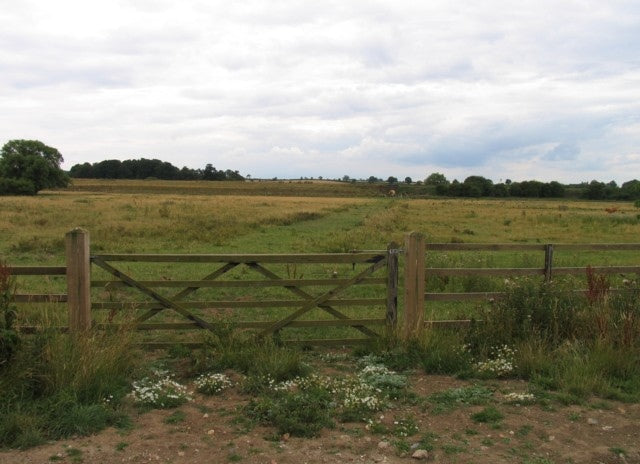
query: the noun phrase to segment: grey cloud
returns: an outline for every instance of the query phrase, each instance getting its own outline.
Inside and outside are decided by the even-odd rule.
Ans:
[[[543,155],[543,159],[553,161],[558,161],[573,160],[580,154],[580,150],[579,146],[575,143],[560,143]]]

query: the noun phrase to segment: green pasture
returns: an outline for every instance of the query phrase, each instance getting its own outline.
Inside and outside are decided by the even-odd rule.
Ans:
[[[405,234],[413,229],[424,233],[428,242],[487,243],[617,243],[637,241],[640,236],[639,210],[630,203],[552,200],[442,199],[414,199],[392,198],[355,195],[350,184],[325,182],[220,183],[149,181],[78,181],[69,190],[45,192],[35,197],[3,197],[0,207],[0,257],[11,265],[64,265],[64,233],[79,225],[90,232],[92,253],[340,253],[355,250],[384,250],[393,240],[402,246]],[[543,267],[543,252],[428,252],[427,267]],[[138,279],[200,279],[214,269],[214,265],[161,263],[118,263],[118,268]],[[233,301],[244,300],[297,299],[283,288],[250,288],[200,289],[188,299]],[[621,265],[639,264],[638,252],[556,252],[554,266]],[[501,291],[506,278],[468,276],[427,279],[427,291],[459,292]],[[285,279],[349,277],[364,268],[360,265],[290,265],[270,265],[269,269]],[[136,313],[135,304],[145,299],[138,291],[124,288],[93,289],[95,300],[131,302],[131,311],[121,312],[95,311],[97,321],[128,320]],[[228,321],[268,320],[291,313],[295,308],[249,308],[193,311],[200,316]],[[20,277],[18,284],[20,293],[64,293],[64,277],[44,277]],[[436,319],[473,317],[477,303],[430,303],[426,313]],[[22,305],[21,318],[28,324],[54,317],[65,323],[64,305]],[[348,288],[341,298],[385,298],[384,285],[363,285]],[[384,306],[340,308],[346,315],[363,318],[384,317]],[[262,278],[242,265],[225,275],[224,279],[241,280]],[[353,335],[353,329],[345,328],[317,329],[325,337]],[[332,318],[322,311],[314,310],[304,317],[314,319]],[[153,321],[184,320],[165,311]],[[92,279],[107,280],[111,278],[94,266]],[[311,329],[287,329],[287,335],[302,331],[312,338]],[[315,296],[328,288],[304,288]],[[166,297],[181,289],[157,289]],[[613,276],[616,284],[636,276]],[[584,286],[584,279],[564,277],[576,280],[576,287]],[[163,338],[173,337],[172,333],[163,332]],[[615,214],[605,211],[615,206]],[[270,184],[270,191],[261,191]]]

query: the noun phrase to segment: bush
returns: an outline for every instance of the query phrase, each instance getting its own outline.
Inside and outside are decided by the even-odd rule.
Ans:
[[[0,195],[34,195],[37,193],[35,185],[30,180],[26,179],[0,178]]]
[[[505,345],[510,346],[532,337],[541,339],[551,346],[557,346],[565,340],[576,338],[580,330],[579,310],[584,306],[584,299],[567,288],[547,283],[541,283],[528,279],[521,279],[508,288],[504,297],[480,308],[479,319],[483,322],[473,324],[467,340],[472,353],[476,355],[487,356],[494,346]]]

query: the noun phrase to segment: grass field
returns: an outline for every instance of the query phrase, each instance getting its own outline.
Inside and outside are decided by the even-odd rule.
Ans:
[[[64,233],[78,225],[90,231],[92,253],[304,253],[383,249],[392,241],[402,244],[405,233],[411,230],[423,231],[428,242],[520,243],[615,243],[636,241],[640,235],[640,223],[637,210],[632,204],[582,201],[518,200],[405,199],[380,197],[374,188],[368,185],[320,181],[234,182],[107,181],[77,179],[69,190],[46,192],[35,197],[5,197],[0,204],[0,255],[7,263],[41,265],[64,264]],[[542,267],[543,253],[475,253],[428,253],[427,266],[480,267]],[[146,265],[126,264],[124,269],[142,279],[198,279],[210,271],[203,265]],[[637,264],[639,258],[632,253],[592,253],[556,253],[556,265],[585,266],[589,264]],[[429,281],[429,289],[441,291],[499,291],[503,279],[461,277]],[[324,278],[335,272],[348,277],[352,266],[279,266],[275,271],[284,278]],[[20,279],[25,292],[64,292],[63,277],[35,278]],[[285,298],[287,291],[261,288],[252,294],[243,289],[228,289],[215,297],[225,300],[244,298]],[[439,319],[472,315],[474,304],[444,303],[431,312]],[[384,297],[383,289],[363,286],[351,289],[344,297]],[[38,307],[22,313],[32,322],[38,322],[40,314],[58,314],[54,308]],[[122,298],[136,301],[136,292],[119,290],[100,293],[101,298]],[[264,311],[245,310],[241,316],[234,313],[233,317],[248,320],[266,318]],[[257,278],[243,268],[228,275],[233,279]],[[379,317],[381,308],[362,313],[362,308],[350,312],[361,317]],[[94,270],[94,279],[106,279],[105,274]],[[309,317],[320,317],[324,314],[310,313]],[[618,208],[612,215],[605,210]],[[349,197],[356,190],[358,197]]]
[[[79,225],[90,232],[92,253],[334,253],[355,250],[384,250],[392,240],[402,245],[405,233],[414,229],[425,234],[428,242],[507,243],[636,243],[640,234],[639,211],[631,204],[581,201],[412,199],[387,197],[376,191],[348,193],[361,186],[327,182],[174,183],[159,181],[77,181],[70,190],[45,192],[35,197],[3,197],[0,202],[0,259],[10,265],[64,265],[64,233]],[[426,331],[422,337],[403,344],[393,337],[381,337],[379,345],[366,347],[393,369],[421,368],[428,373],[451,374],[482,379],[509,376],[528,380],[537,388],[559,391],[559,401],[578,402],[592,394],[627,401],[640,399],[639,335],[640,319],[636,293],[625,299],[604,297],[594,289],[589,300],[553,294],[538,278],[514,282],[500,278],[470,276],[428,279],[428,291],[487,291],[513,289],[505,304],[444,303],[427,307],[427,315],[436,319],[478,317],[484,322],[468,331]],[[124,328],[123,332],[94,332],[77,338],[43,331],[4,352],[10,375],[0,377],[0,389],[9,392],[0,403],[0,446],[23,447],[75,434],[86,434],[123,421],[119,411],[104,403],[112,394],[115,403],[124,402],[132,380],[148,374],[151,367],[141,365],[130,343],[142,340],[202,340],[205,332],[134,334]],[[248,374],[247,388],[261,388],[267,374],[285,380],[305,371],[297,352],[284,350],[276,344],[257,344],[244,333],[233,335],[233,322],[245,320],[273,320],[296,308],[264,309],[252,307],[255,300],[293,298],[286,288],[251,288],[200,289],[192,298],[250,303],[241,309],[203,307],[193,312],[209,321],[232,322],[208,337],[208,350],[202,355],[177,349],[172,355],[182,355],[200,371],[234,369]],[[427,267],[543,267],[543,253],[428,252]],[[209,264],[118,263],[118,268],[142,280],[196,280],[213,271]],[[266,266],[284,279],[348,279],[364,267],[350,264],[280,264]],[[94,310],[95,321],[127,321],[140,314],[140,293],[126,287],[95,287],[92,300],[130,302],[130,310],[117,313]],[[638,252],[556,253],[555,264],[565,266],[610,265],[638,265]],[[66,326],[66,305],[20,305],[17,311],[18,325]],[[17,284],[19,293],[64,293],[65,279],[54,277],[19,277]],[[338,338],[362,334],[350,328],[285,329],[282,338]],[[385,286],[380,284],[354,286],[339,297],[385,299]],[[13,289],[4,284],[2,338],[12,341],[13,309],[7,297]],[[385,307],[383,303],[369,307],[339,307],[349,317],[384,318]],[[240,266],[224,276],[225,280],[259,279],[252,269]],[[572,289],[586,286],[584,279],[558,280],[557,284]],[[164,311],[153,322],[185,321],[173,312]],[[266,398],[259,401],[294,401],[296,414],[308,409],[296,407],[300,398]],[[302,319],[332,318],[317,309]],[[92,280],[106,280],[108,276],[93,266]],[[261,420],[276,421],[264,415],[259,402],[254,412]],[[613,276],[612,284],[619,285],[624,277],[637,281],[637,276]],[[304,289],[315,296],[326,289],[312,287]],[[162,289],[166,297],[180,289]],[[87,365],[81,372],[68,366]]]

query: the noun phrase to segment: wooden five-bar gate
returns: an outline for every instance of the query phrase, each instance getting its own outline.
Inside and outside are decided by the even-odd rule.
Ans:
[[[139,331],[184,331],[192,329],[215,331],[231,319],[234,328],[254,331],[260,336],[281,336],[281,332],[297,329],[297,337],[281,337],[288,344],[306,344],[345,345],[365,342],[397,327],[399,287],[403,287],[400,334],[405,338],[413,336],[426,325],[457,326],[469,321],[461,320],[425,320],[425,306],[437,302],[489,300],[501,297],[503,292],[460,292],[454,293],[427,291],[426,282],[432,277],[469,276],[515,276],[538,275],[548,282],[553,276],[584,274],[585,267],[554,267],[554,251],[640,251],[640,244],[539,245],[535,244],[427,244],[420,233],[407,233],[403,248],[392,242],[385,250],[311,254],[91,254],[88,231],[75,229],[66,235],[66,266],[18,266],[9,268],[14,275],[66,275],[66,293],[39,295],[18,293],[14,298],[17,303],[65,303],[69,309],[68,325],[60,330],[83,331],[90,328],[107,329],[117,325],[110,316],[97,323],[94,311],[108,310],[110,315],[129,312],[136,313],[128,322]],[[436,267],[424,258],[438,252],[544,252],[544,265],[539,267],[504,268]],[[141,278],[142,270],[151,265],[160,265],[167,269],[191,267],[188,278]],[[640,276],[640,266],[594,266],[597,273]],[[316,335],[330,328],[348,329],[348,336],[328,338],[300,335],[300,330],[311,329]],[[320,274],[307,277],[290,272],[292,267],[320,266]],[[186,336],[170,343],[194,344],[193,337]],[[244,312],[258,317],[247,321],[235,313]],[[163,346],[168,343],[155,338],[148,346]],[[25,332],[35,331],[37,327],[20,327]],[[367,316],[358,316],[358,308],[362,308]],[[99,273],[103,279],[91,278]],[[368,288],[358,293],[357,287]],[[356,296],[348,294],[355,289]]]

